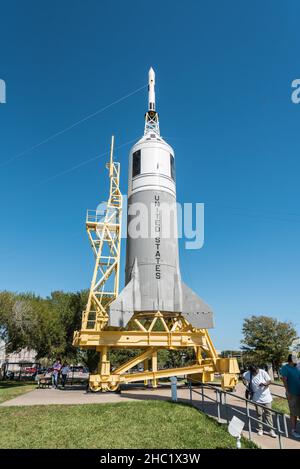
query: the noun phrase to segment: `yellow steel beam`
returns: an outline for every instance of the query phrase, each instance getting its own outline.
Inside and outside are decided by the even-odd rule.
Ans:
[[[82,348],[94,348],[99,349],[99,347],[108,346],[114,348],[133,348],[156,347],[175,348],[179,347],[199,346],[203,346],[203,335],[196,332],[192,332],[188,331],[184,332],[178,331],[172,333],[164,331],[153,331],[149,332],[141,331],[102,331],[99,333],[91,329],[92,330],[81,330],[77,336],[76,345]]]
[[[136,357],[135,357],[128,361],[124,364],[120,366],[115,370],[114,371],[114,375],[118,375],[124,373],[146,359],[147,359],[153,354],[154,350],[154,349],[150,347],[144,352]]]
[[[181,376],[206,372],[214,373],[214,368],[213,364],[209,365],[200,365],[198,364],[185,367],[165,369],[155,371],[151,371],[147,370],[142,372],[132,373],[126,373],[118,375],[114,373],[109,376],[104,378],[108,381],[106,382],[119,383],[125,383],[123,384],[134,382],[148,380],[155,380],[160,378],[164,378],[174,376]],[[103,378],[100,374],[90,375],[90,381],[92,384],[99,383],[103,382]]]

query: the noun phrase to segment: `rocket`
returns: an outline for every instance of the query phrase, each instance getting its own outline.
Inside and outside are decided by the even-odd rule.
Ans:
[[[159,311],[164,315],[182,315],[193,327],[206,329],[214,327],[212,309],[193,291],[181,280],[179,261],[177,219],[175,165],[175,154],[173,148],[160,136],[159,119],[155,102],[155,71],[150,67],[148,78],[148,109],[145,115],[145,125],[143,137],[134,144],[129,153],[129,167],[128,190],[125,286],[116,299],[110,304],[110,326],[124,327],[135,313],[147,314]],[[139,228],[138,233],[132,228]]]

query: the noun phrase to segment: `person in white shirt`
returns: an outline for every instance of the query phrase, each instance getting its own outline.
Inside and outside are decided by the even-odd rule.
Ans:
[[[248,371],[243,374],[243,382],[247,388],[249,392],[249,398],[255,403],[263,405],[265,407],[256,406],[257,417],[259,421],[258,426],[258,435],[263,436],[263,422],[268,425],[273,426],[273,421],[271,409],[272,397],[269,387],[271,381],[270,377],[266,371],[254,365],[248,367]],[[270,426],[268,433],[271,437],[276,438],[276,435],[273,429],[270,430]]]

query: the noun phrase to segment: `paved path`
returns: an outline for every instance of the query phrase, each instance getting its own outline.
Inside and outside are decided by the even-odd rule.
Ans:
[[[111,403],[129,400],[124,397],[120,398],[120,394],[108,393],[87,393],[83,388],[75,388],[71,389],[62,390],[58,389],[37,389],[7,401],[3,402],[0,406],[6,407],[7,406],[21,406],[44,405],[61,405],[84,404],[92,404]]]
[[[147,388],[141,388],[127,385],[120,394],[116,393],[86,393],[84,389],[74,386],[65,390],[47,389],[37,389],[10,400],[3,402],[0,406],[4,407],[15,406],[49,405],[60,404],[64,405],[77,404],[90,404],[113,403],[135,400],[156,399],[170,400],[171,394],[170,386],[162,386],[157,389]],[[245,411],[244,402],[238,399],[238,396],[244,397],[244,387],[240,383],[234,396],[227,395],[227,403],[233,406],[234,410],[228,413],[229,421],[233,415],[243,419],[239,411]],[[217,420],[217,407],[215,403],[206,398],[202,406],[201,396],[193,392],[193,404],[198,408]],[[256,432],[256,426],[254,421],[253,423],[252,438],[254,442],[263,448],[268,448],[273,449],[278,448],[278,438],[274,439],[266,435],[259,437]],[[188,388],[184,387],[178,387],[178,401],[186,402],[190,402],[190,392]],[[300,449],[300,442],[290,438],[282,437],[282,444],[283,448],[289,448]],[[277,386],[272,386],[272,391],[277,394],[284,396],[284,389]],[[226,424],[227,418],[224,406],[221,411],[220,421]],[[215,398],[215,391],[210,389],[205,389],[205,393],[208,397]],[[247,426],[245,425],[244,436],[248,438],[249,434]],[[252,410],[251,415],[255,416],[254,410]],[[198,391],[198,387],[192,388]],[[289,419],[287,419],[288,423],[289,428]]]

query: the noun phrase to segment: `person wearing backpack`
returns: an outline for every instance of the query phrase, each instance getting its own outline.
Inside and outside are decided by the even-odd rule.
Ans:
[[[263,422],[269,426],[273,426],[273,421],[271,409],[272,397],[269,387],[271,379],[268,373],[264,370],[255,365],[250,365],[247,372],[243,373],[243,382],[247,389],[248,395],[246,393],[246,398],[250,399],[256,404],[262,404],[264,407],[256,405],[256,409],[257,417],[259,421],[258,426],[258,435],[263,436]],[[267,433],[270,437],[276,438],[276,434],[272,428]]]

